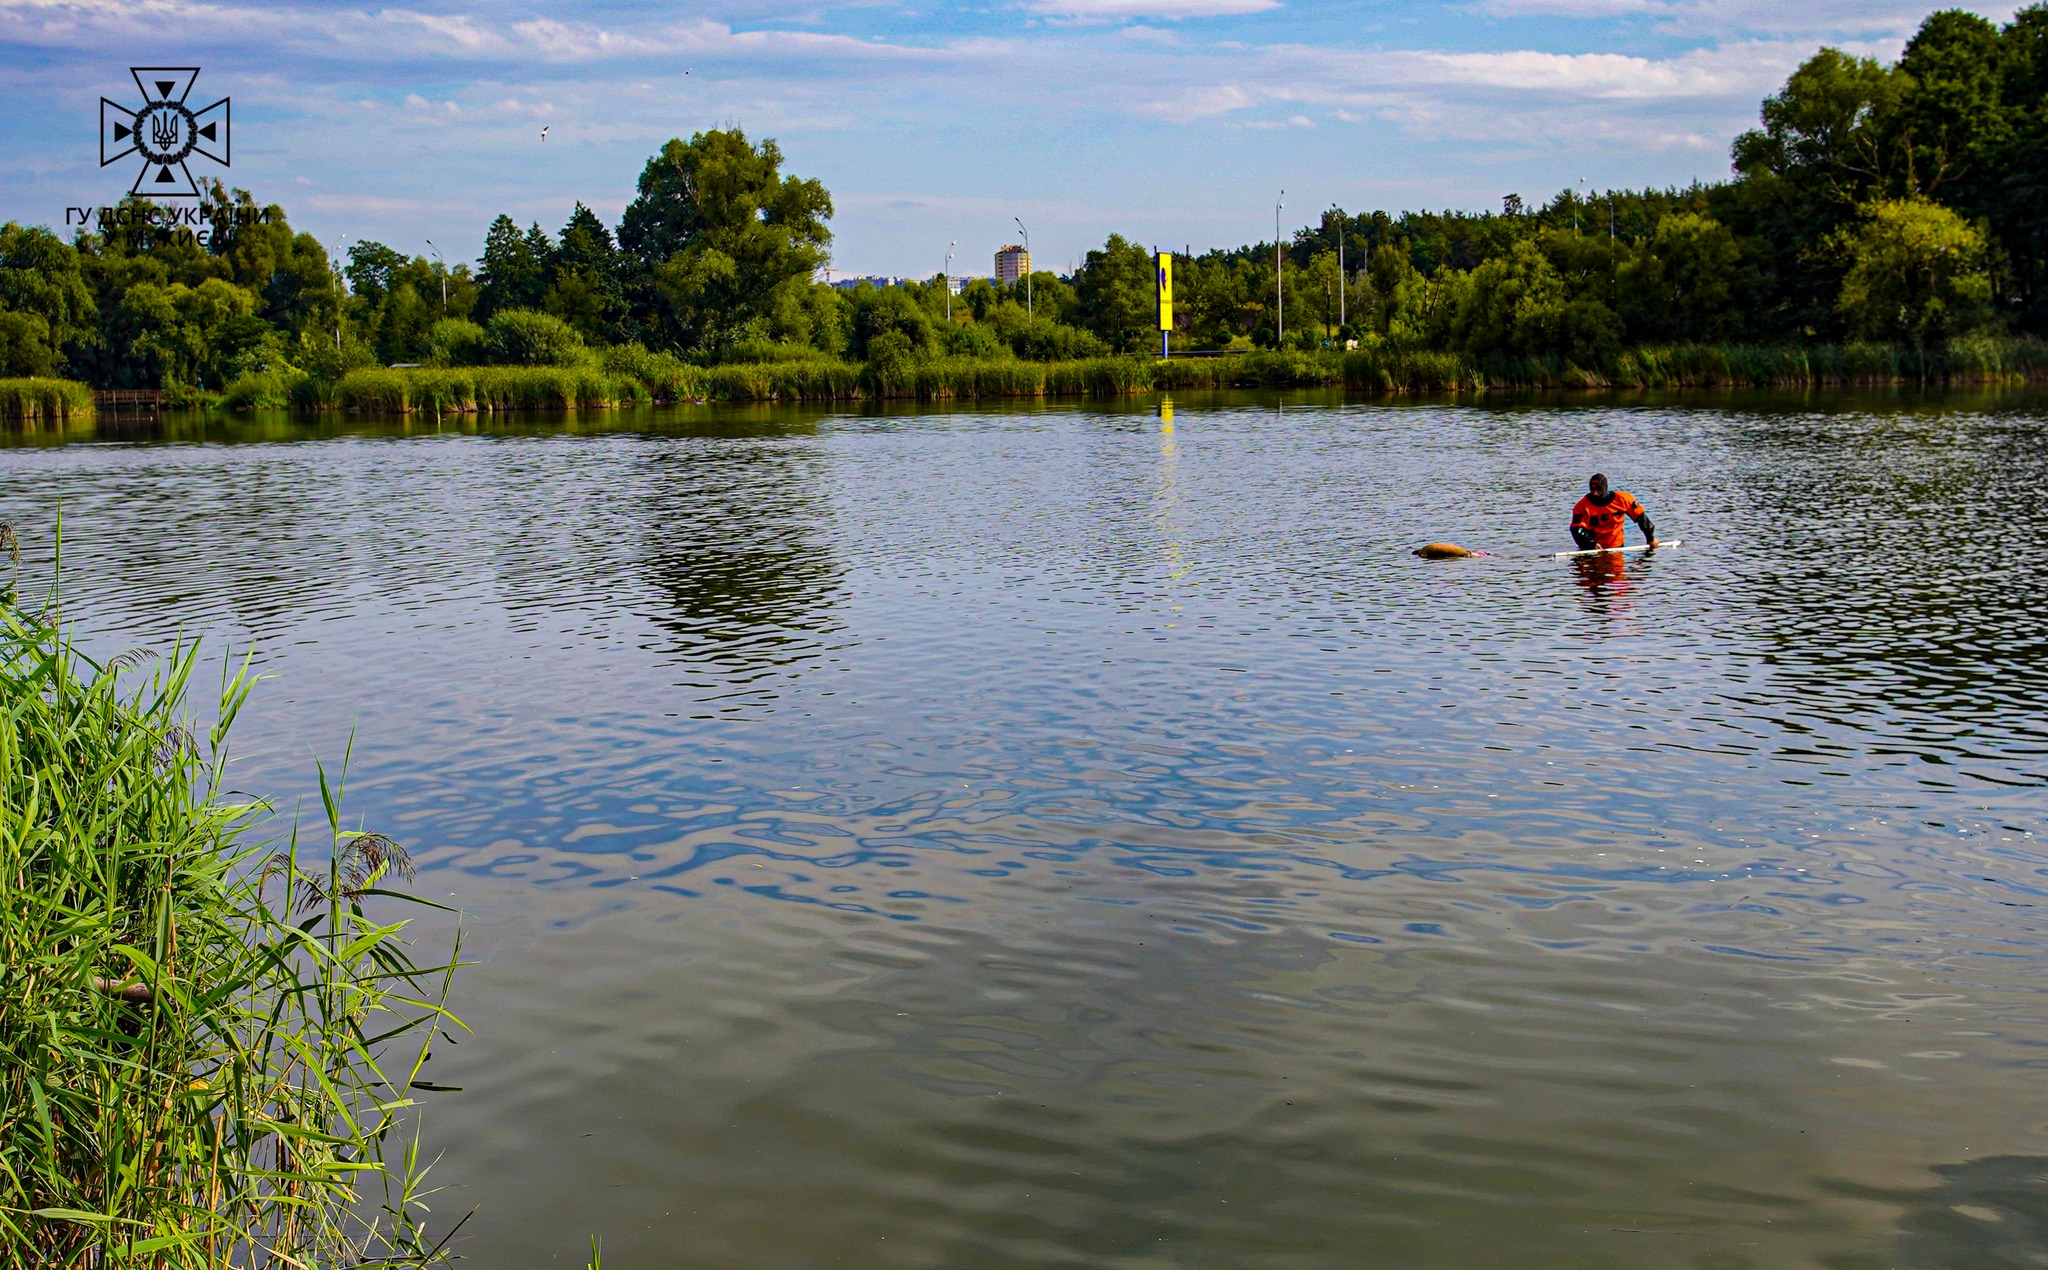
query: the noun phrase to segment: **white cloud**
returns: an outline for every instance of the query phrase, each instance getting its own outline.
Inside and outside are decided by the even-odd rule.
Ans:
[[[1234,84],[1224,84],[1184,90],[1169,98],[1138,104],[1139,112],[1153,117],[1172,120],[1204,119],[1249,108],[1257,104],[1257,99],[1244,89]]]
[[[1478,0],[1475,9],[1498,18],[1555,17],[1590,19],[1608,19],[1642,16],[1653,19],[1653,29],[1663,34],[1687,37],[1724,38],[1733,33],[1804,38],[1817,43],[1851,37],[1889,35],[1903,38],[1918,26],[1928,12],[1926,6],[1892,0],[1803,0],[1799,3],[1785,3],[1781,0]],[[1983,11],[2001,21],[2011,10],[1994,7]]]
[[[1154,18],[1171,20],[1242,15],[1267,11],[1281,7],[1281,0],[1030,0],[1025,8],[1046,17],[1102,21]]]
[[[1664,60],[1605,53],[1560,54],[1525,50],[1479,53],[1411,53],[1401,58],[1394,72],[1406,82],[1479,87],[1607,99],[1630,98],[1721,96],[1750,90],[1757,82],[1756,63],[1746,58],[1728,58],[1723,50],[1702,51]],[[1783,78],[1775,70],[1765,77],[1767,82]]]
[[[971,58],[1000,52],[1004,42],[981,37],[933,47],[811,31],[773,29],[741,31],[717,21],[659,22],[610,26],[537,17],[501,25],[466,14],[438,14],[395,9],[337,11],[290,5],[262,8],[197,0],[0,0],[0,41],[81,49],[110,41],[203,42],[219,47],[260,48],[268,53],[290,48],[322,56],[387,63],[445,59],[538,61],[561,64],[697,55],[707,57],[824,57],[863,62]],[[1278,0],[1221,0],[1227,2],[1271,4]]]
[[[1602,18],[1664,10],[1665,6],[1654,0],[1485,0],[1479,7],[1491,15],[1506,17],[1541,15],[1589,18]]]

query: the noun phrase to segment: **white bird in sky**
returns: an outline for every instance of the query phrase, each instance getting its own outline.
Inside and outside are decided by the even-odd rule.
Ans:
[[[543,127],[540,132],[540,141],[545,142],[551,124]]]

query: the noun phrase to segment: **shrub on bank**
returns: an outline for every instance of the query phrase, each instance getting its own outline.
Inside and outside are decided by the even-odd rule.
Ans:
[[[482,364],[488,357],[488,342],[484,327],[466,319],[444,318],[434,323],[428,333],[425,360],[431,364],[443,367],[472,366]]]
[[[223,393],[219,403],[222,408],[241,411],[287,409],[294,403],[295,397],[308,377],[302,370],[252,371],[244,374],[231,383]]]
[[[490,361],[501,365],[568,367],[583,361],[586,356],[584,341],[575,328],[552,314],[530,309],[508,309],[493,315],[486,328],[485,345]]]

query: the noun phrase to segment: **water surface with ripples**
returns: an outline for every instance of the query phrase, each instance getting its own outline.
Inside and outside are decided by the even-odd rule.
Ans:
[[[2048,1264],[2048,604],[2048,400],[2009,393],[1388,404],[1318,395],[1185,397],[1165,423],[1153,403],[911,411],[702,408],[446,426],[191,419],[5,437],[0,508],[26,541],[25,586],[42,586],[61,508],[66,609],[101,651],[198,635],[269,674],[239,732],[243,786],[289,798],[355,734],[350,806],[418,853],[423,891],[466,909],[474,968],[455,1002],[476,1033],[435,1059],[436,1079],[465,1088],[427,1111],[443,1214],[476,1208],[462,1251],[483,1267],[580,1265],[593,1232],[621,1267],[1871,1267]],[[1570,506],[1595,468],[1641,497],[1679,548],[1600,567],[1558,559]],[[1494,552],[1485,559],[1425,563],[1407,549],[1441,538]]]

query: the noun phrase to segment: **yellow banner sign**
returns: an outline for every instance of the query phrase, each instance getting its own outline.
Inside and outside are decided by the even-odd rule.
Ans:
[[[1160,253],[1156,255],[1157,277],[1157,306],[1158,330],[1171,331],[1174,325],[1173,306],[1173,295],[1172,254]]]

